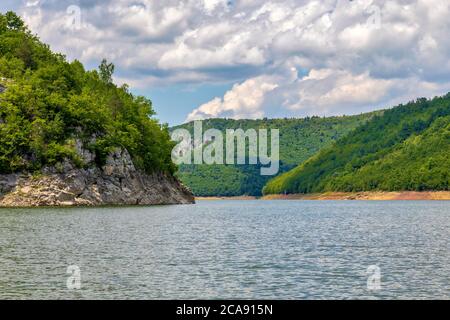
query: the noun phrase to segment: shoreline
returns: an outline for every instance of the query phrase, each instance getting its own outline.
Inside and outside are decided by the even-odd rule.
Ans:
[[[195,201],[206,201],[225,200],[258,200],[258,197],[252,196],[235,196],[231,197],[221,196],[211,196],[209,197],[195,197]]]
[[[369,192],[333,192],[304,194],[294,194],[284,195],[280,194],[272,195],[268,195],[261,197],[248,196],[228,197],[196,197],[195,199],[199,201],[224,200],[319,200],[345,200],[349,201],[354,200],[385,201],[403,201],[408,200],[412,201],[421,200],[450,200],[450,191],[423,191],[425,192],[407,191],[390,192],[380,191],[371,191]]]

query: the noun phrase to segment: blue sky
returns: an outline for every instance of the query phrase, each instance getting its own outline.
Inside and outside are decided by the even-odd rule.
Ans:
[[[190,112],[200,105],[211,100],[216,97],[221,95],[231,88],[232,84],[218,84],[212,85],[204,84],[191,89],[186,85],[175,85],[145,89],[135,89],[134,93],[150,97],[157,112],[157,118],[164,122],[170,123],[171,125],[175,125],[183,123]]]
[[[95,68],[103,57],[116,64],[115,82],[128,83],[136,94],[142,94],[152,99],[160,120],[173,125],[188,121],[213,117],[245,118],[322,116],[360,113],[405,102],[420,96],[430,97],[450,92],[450,2],[439,0],[322,0],[164,0],[1,0],[0,7],[2,11],[15,10],[22,16],[33,31],[54,50],[66,54],[69,60],[78,59],[89,68]]]

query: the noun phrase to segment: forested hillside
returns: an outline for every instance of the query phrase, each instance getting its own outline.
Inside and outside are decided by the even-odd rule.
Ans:
[[[291,171],[284,174],[270,181],[264,189],[264,194],[287,193],[309,193],[331,191],[400,191],[449,190],[450,176],[450,94],[430,100],[422,98],[410,103],[393,108],[374,118],[351,134],[343,138]]]
[[[245,130],[252,129],[280,129],[280,173],[290,170],[316,153],[322,148],[328,146],[334,141],[342,137],[378,113],[370,113],[355,116],[334,117],[326,118],[314,117],[302,119],[273,119],[251,120],[211,119],[203,121],[203,131],[213,128],[225,133],[226,129],[241,129]],[[181,165],[178,174],[181,180],[198,196],[229,196],[250,195],[259,196],[263,187],[272,176],[261,176],[259,165]],[[186,128],[193,134],[193,122],[170,129]]]
[[[50,49],[28,30],[21,19],[12,12],[0,15],[0,174],[22,171],[36,171],[47,165],[54,165],[66,159],[70,159],[81,168],[84,164],[76,151],[76,145],[80,140],[86,149],[94,153],[98,164],[102,163],[108,153],[118,147],[127,149],[131,155],[136,166],[148,172],[159,171],[173,173],[177,170],[171,160],[172,144],[167,127],[163,127],[155,120],[151,118],[154,114],[151,103],[148,99],[131,94],[126,85],[118,87],[112,81],[114,65],[103,60],[98,71],[86,71],[79,61],[67,62],[63,55],[52,53]]]

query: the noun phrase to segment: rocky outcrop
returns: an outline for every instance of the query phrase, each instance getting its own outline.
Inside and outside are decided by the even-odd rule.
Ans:
[[[175,178],[161,173],[147,174],[135,168],[129,153],[125,150],[119,150],[109,155],[104,166],[100,167],[93,165],[83,169],[77,168],[68,161],[58,166],[44,168],[39,174],[17,173],[19,174],[0,175],[0,206],[13,207],[48,206],[88,206],[111,205],[151,205],[174,204],[189,204],[194,202],[193,194]],[[80,143],[77,147],[79,153],[84,159],[86,163],[93,163],[94,156],[82,148]]]

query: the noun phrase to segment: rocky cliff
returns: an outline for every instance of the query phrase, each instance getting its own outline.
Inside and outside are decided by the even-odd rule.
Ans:
[[[79,146],[78,151],[85,161],[91,165],[84,168],[77,168],[68,161],[54,167],[46,167],[37,174],[21,173],[0,175],[0,207],[61,206],[88,206],[111,205],[150,205],[173,204],[189,204],[194,202],[194,198],[191,192],[180,183],[176,178],[161,173],[147,174],[135,167],[129,154],[126,150],[118,150],[107,157],[106,164],[101,167],[94,165],[94,158],[90,153]]]

